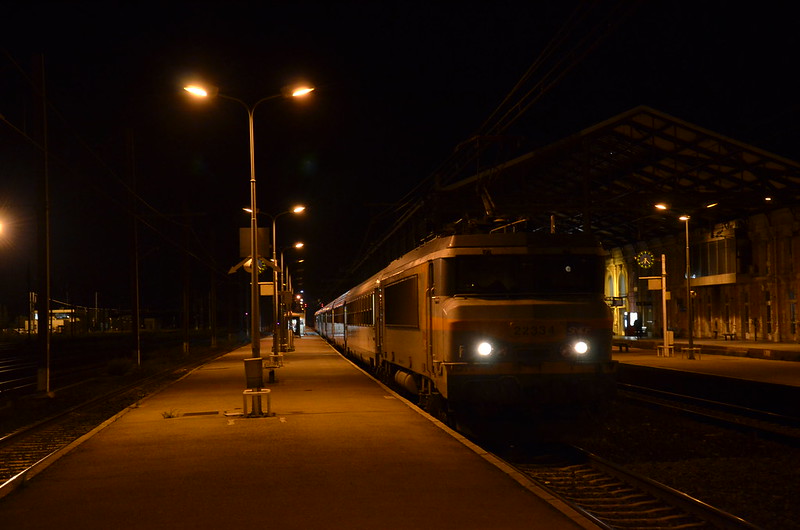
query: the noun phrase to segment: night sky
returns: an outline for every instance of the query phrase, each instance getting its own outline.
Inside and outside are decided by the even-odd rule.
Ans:
[[[255,113],[256,165],[259,210],[275,215],[301,202],[309,208],[304,217],[281,216],[278,222],[278,247],[304,240],[306,251],[287,251],[287,260],[307,259],[299,271],[309,303],[328,300],[345,270],[407,194],[430,175],[463,142],[482,131],[482,124],[559,34],[564,37],[522,87],[529,90],[558,59],[576,59],[504,134],[523,137],[533,146],[545,145],[641,104],[786,157],[800,161],[796,63],[799,36],[786,4],[759,3],[747,9],[724,1],[583,2],[332,2],[257,2],[71,3],[1,2],[0,69],[0,304],[9,315],[22,310],[37,281],[36,225],[42,169],[40,116],[36,109],[35,72],[43,60],[46,79],[52,236],[52,298],[80,305],[130,308],[131,213],[134,204],[139,217],[139,248],[143,307],[177,308],[185,270],[191,271],[191,287],[201,293],[210,276],[241,284],[246,278],[225,273],[239,261],[238,229],[249,222],[241,208],[249,204],[249,153],[245,108],[229,100],[193,101],[180,88],[189,81],[205,81],[250,104],[294,82],[311,82],[317,90],[305,101],[277,99],[260,104]]]

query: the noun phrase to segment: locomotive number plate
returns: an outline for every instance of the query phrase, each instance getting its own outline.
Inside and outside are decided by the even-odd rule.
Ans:
[[[555,337],[559,334],[559,330],[555,325],[549,324],[521,323],[523,324],[511,323],[510,322],[511,334],[516,337],[533,337],[550,338]]]

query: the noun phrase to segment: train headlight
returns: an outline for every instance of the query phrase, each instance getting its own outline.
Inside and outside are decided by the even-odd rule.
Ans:
[[[585,355],[588,351],[589,347],[588,343],[584,341],[577,341],[572,346],[573,350],[577,355],[581,356]]]
[[[476,350],[479,356],[483,357],[487,357],[493,354],[494,349],[491,343],[485,341],[478,344]]]
[[[579,360],[577,359],[585,358],[590,351],[590,345],[588,341],[581,339],[576,339],[562,343],[561,350],[562,356],[568,359]]]

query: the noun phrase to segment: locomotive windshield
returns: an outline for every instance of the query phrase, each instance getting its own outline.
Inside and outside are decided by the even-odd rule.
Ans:
[[[443,260],[441,271],[443,275],[438,282],[444,295],[502,296],[533,295],[594,294],[603,293],[603,258],[597,255],[575,254],[556,254],[552,255],[494,255],[460,256]]]

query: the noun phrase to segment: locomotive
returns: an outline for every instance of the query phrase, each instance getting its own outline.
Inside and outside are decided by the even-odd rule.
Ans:
[[[535,420],[574,418],[602,409],[614,392],[615,361],[611,359],[612,320],[603,292],[604,251],[594,238],[584,234],[497,232],[441,236],[430,240],[318,310],[315,315],[317,332],[342,352],[364,365],[385,381],[393,381],[418,398],[421,406],[443,419],[509,416]]]

